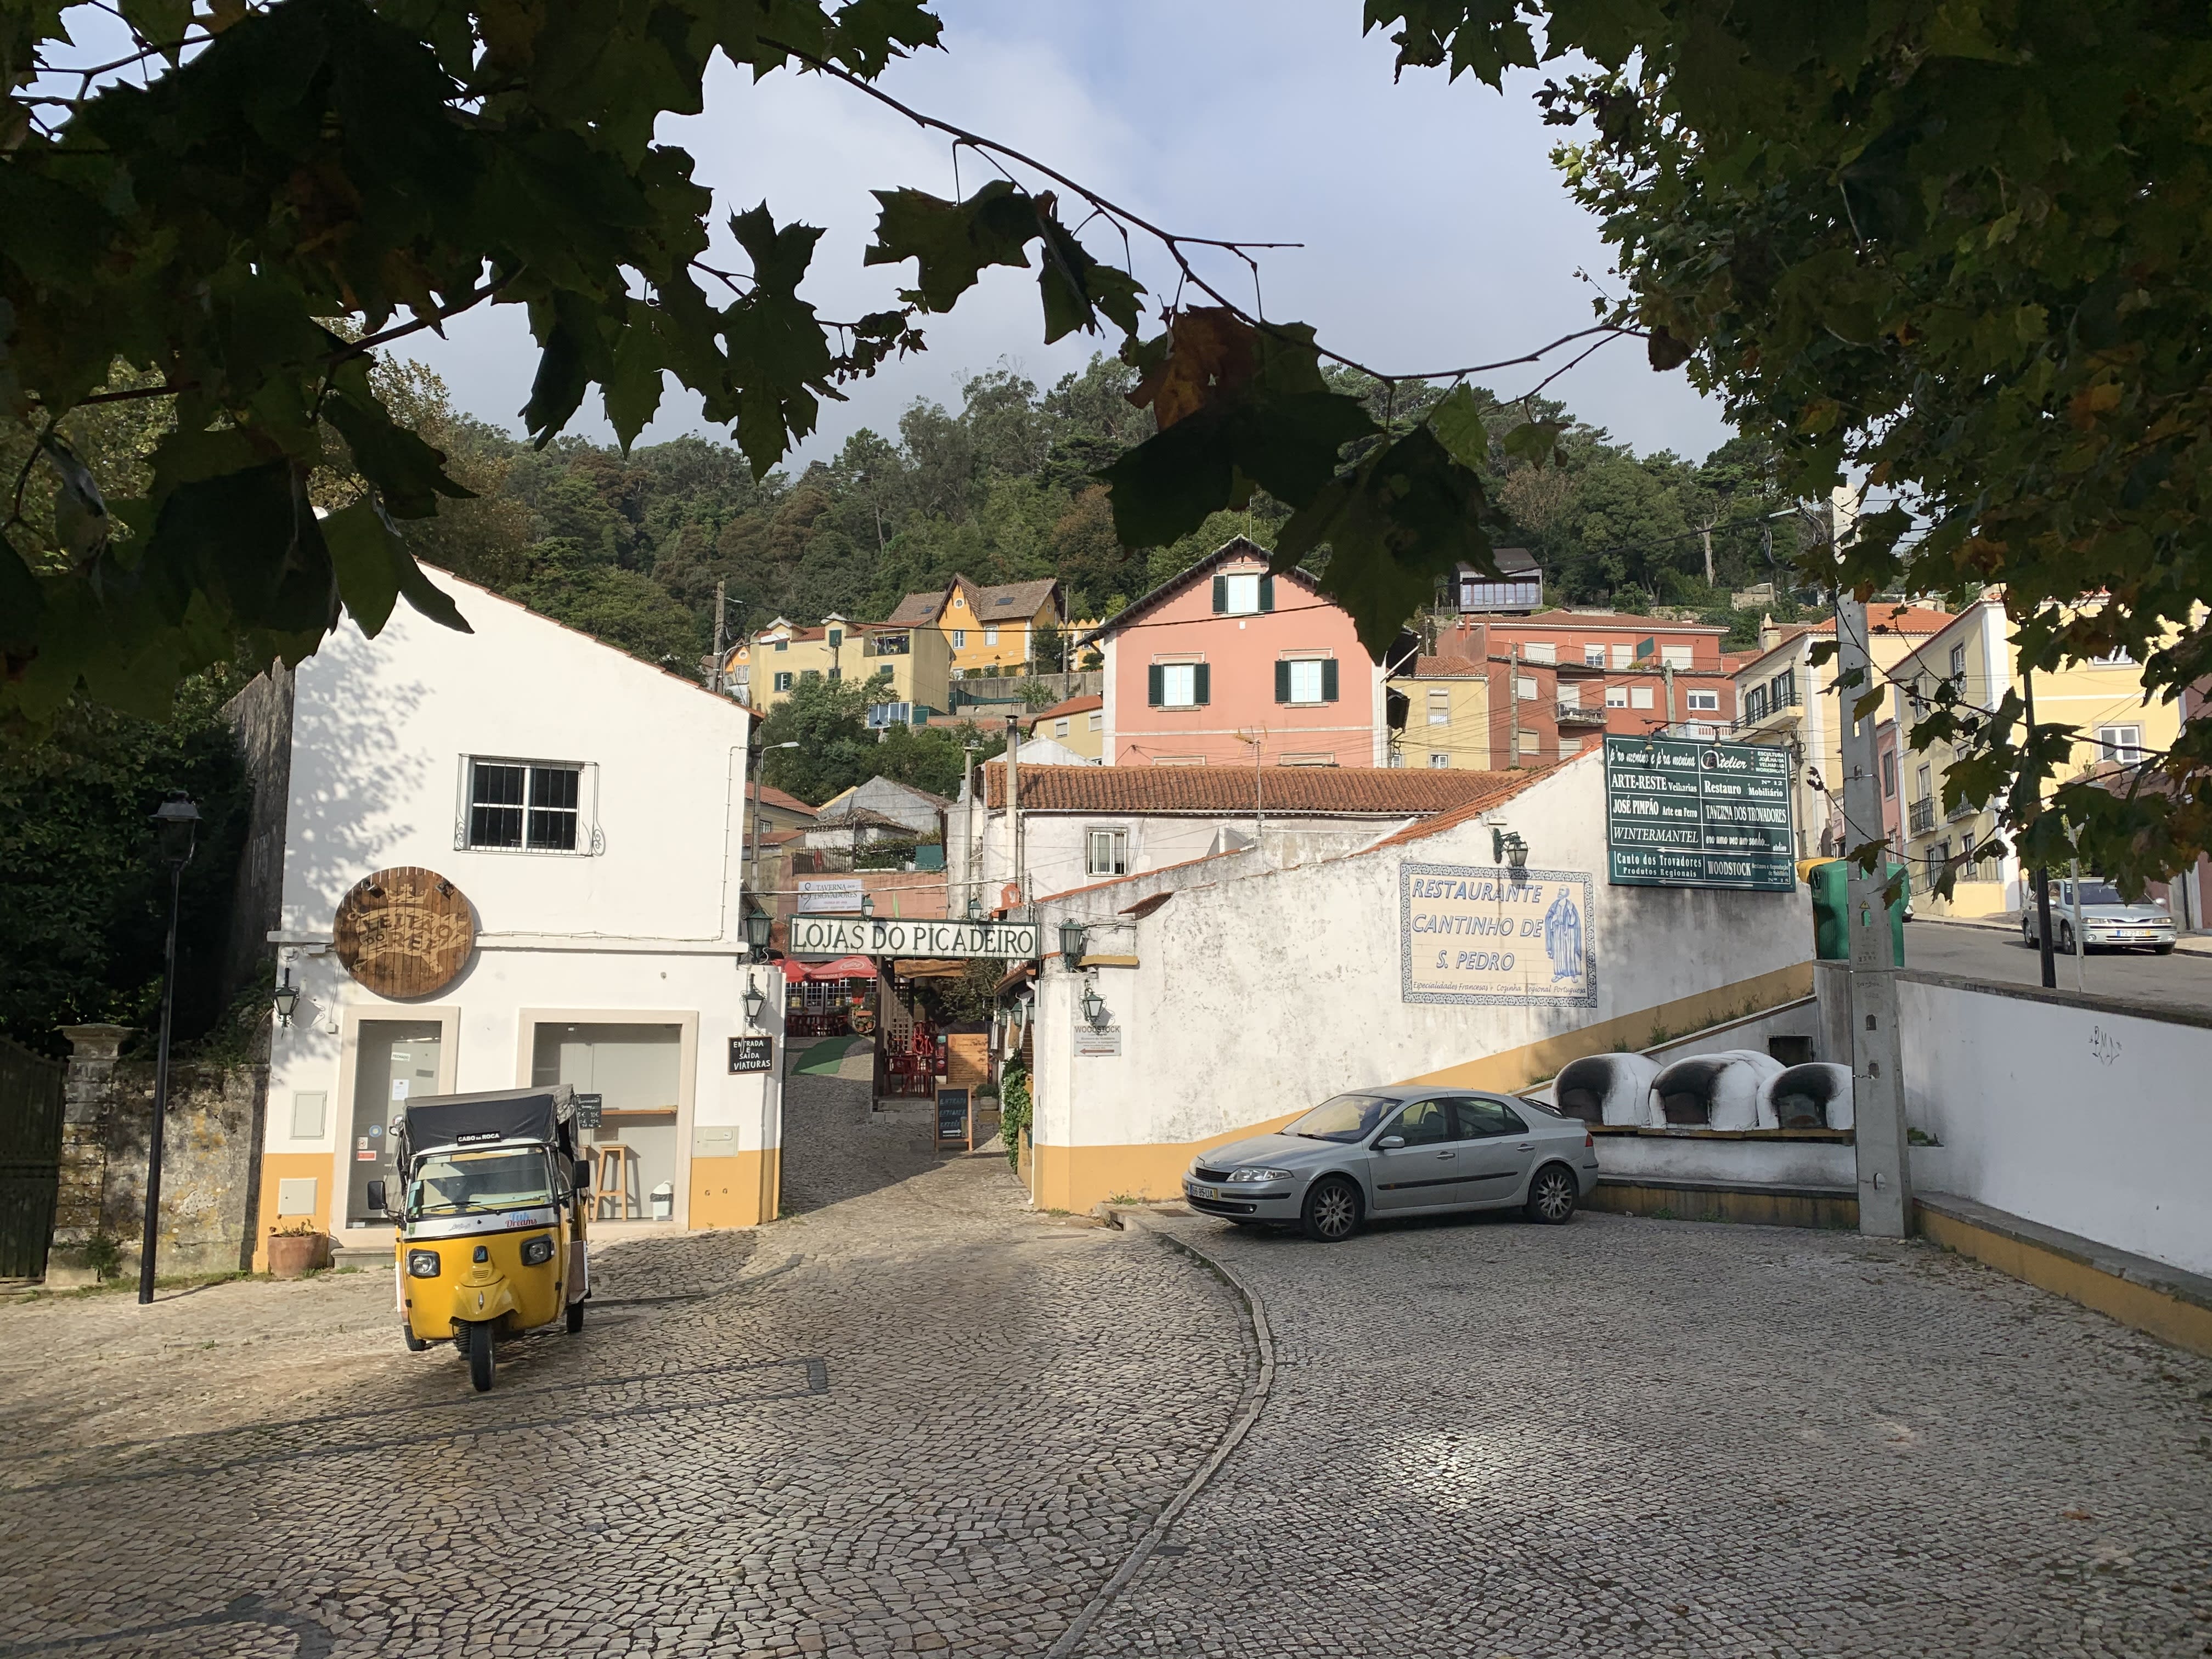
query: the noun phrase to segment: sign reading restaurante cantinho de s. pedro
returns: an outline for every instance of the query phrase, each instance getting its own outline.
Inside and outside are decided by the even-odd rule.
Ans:
[[[1590,937],[1592,879],[1584,872],[1406,863],[1400,868],[1402,997],[1407,1002],[1487,1005],[1559,1004],[1591,1006],[1596,1001]]]

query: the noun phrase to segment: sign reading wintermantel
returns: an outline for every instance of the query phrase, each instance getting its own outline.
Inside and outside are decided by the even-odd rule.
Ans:
[[[1409,864],[1401,866],[1401,989],[1406,1002],[1486,1005],[1595,1004],[1595,993],[1590,933],[1592,878],[1585,872]]]
[[[1796,885],[1790,761],[1782,748],[1663,738],[1607,737],[1605,745],[1609,878],[1613,884],[1704,887],[1747,890],[1791,891]]]
[[[1035,959],[1041,955],[1041,930],[1036,923],[812,916],[799,915],[790,920],[788,952],[793,956],[866,955],[947,958]]]
[[[472,955],[475,939],[473,910],[465,896],[438,872],[413,866],[379,871],[358,882],[340,901],[333,922],[333,945],[341,963],[358,982],[378,994],[394,999],[418,998],[439,992],[458,976]]]

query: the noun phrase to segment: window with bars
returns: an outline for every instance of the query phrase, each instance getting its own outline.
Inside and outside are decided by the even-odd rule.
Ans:
[[[472,758],[469,763],[465,846],[471,849],[571,853],[589,848],[580,836],[582,766],[574,764]]]

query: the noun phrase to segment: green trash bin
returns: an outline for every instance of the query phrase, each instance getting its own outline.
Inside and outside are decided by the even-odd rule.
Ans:
[[[1839,858],[1814,863],[1805,869],[1805,878],[1813,894],[1817,958],[1840,962],[1850,957],[1847,890],[1849,861]],[[1909,875],[1904,865],[1892,860],[1887,867],[1890,878],[1903,878],[1889,908],[1894,966],[1905,966],[1905,915],[1910,894]]]

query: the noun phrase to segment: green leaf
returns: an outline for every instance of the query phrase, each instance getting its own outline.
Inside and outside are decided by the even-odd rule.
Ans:
[[[1500,445],[1507,455],[1539,466],[1549,462],[1563,462],[1558,447],[1568,424],[1566,420],[1555,418],[1528,421],[1505,433]]]
[[[193,592],[203,592],[238,625],[289,634],[323,630],[336,622],[340,601],[330,556],[296,474],[289,464],[280,461],[180,484],[161,502],[143,566],[149,581],[167,589],[168,610],[176,621],[184,621]]]
[[[63,543],[79,563],[89,559],[106,545],[110,533],[110,520],[104,497],[91,471],[64,441],[52,434],[41,434],[39,446],[59,477],[54,503],[55,528]]]
[[[1334,480],[1282,527],[1271,565],[1278,572],[1307,562],[1326,544],[1330,556],[1319,583],[1322,591],[1351,612],[1362,642],[1378,662],[1408,619],[1434,596],[1436,580],[1463,562],[1490,568],[1489,542],[1480,521],[1486,497],[1479,477],[1458,462],[1427,428],[1422,427],[1370,452],[1351,471]]]
[[[366,496],[349,506],[324,516],[320,527],[336,572],[340,593],[347,610],[365,635],[373,637],[381,631],[398,596],[402,562],[409,557],[402,542],[370,498]]]
[[[413,608],[437,623],[464,634],[474,633],[451,596],[431,582],[410,553],[402,546],[397,551],[399,590]]]
[[[428,518],[436,514],[438,498],[471,499],[474,495],[445,471],[445,456],[411,431],[396,423],[370,386],[367,357],[345,359],[331,374],[331,391],[322,412],[350,446],[356,470],[376,488],[390,512],[408,519]]]
[[[653,325],[651,308],[640,302],[632,306],[631,320],[617,343],[612,368],[603,388],[605,413],[625,453],[656,411],[664,392],[662,353],[657,331]]]
[[[1027,243],[1042,234],[1036,201],[1006,180],[990,181],[964,202],[952,202],[910,189],[874,192],[881,205],[876,242],[865,252],[864,263],[872,265],[915,259],[919,269],[913,295],[926,311],[947,312],[989,265],[1028,268]]]
[[[1358,398],[1329,392],[1295,392],[1277,395],[1254,385],[1241,397],[1180,420],[1127,452],[1097,475],[1109,488],[1116,534],[1126,547],[1161,545],[1198,529],[1212,513],[1243,507],[1256,486],[1293,507],[1310,503],[1330,483],[1345,445],[1380,431]]]
[[[1471,389],[1462,383],[1446,395],[1431,412],[1427,422],[1443,447],[1464,465],[1478,471],[1487,466],[1490,460],[1490,438],[1482,408]]]
[[[1042,232],[1043,257],[1039,278],[1046,324],[1046,343],[1051,343],[1078,329],[1096,333],[1101,313],[1130,335],[1138,328],[1143,285],[1130,273],[1094,259],[1053,213],[1047,212]],[[1041,197],[1040,204],[1049,204],[1050,197]]]
[[[163,48],[166,57],[173,64],[191,23],[191,0],[120,0],[119,9],[124,20],[146,44]]]

